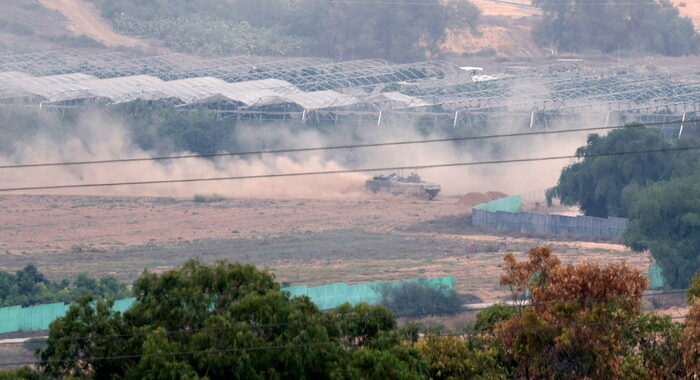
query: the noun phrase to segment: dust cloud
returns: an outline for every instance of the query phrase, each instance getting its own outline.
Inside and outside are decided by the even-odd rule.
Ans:
[[[4,169],[2,173],[2,188],[55,185],[172,180],[178,179],[235,177],[287,173],[343,170],[341,165],[318,154],[298,154],[293,156],[281,156],[265,155],[245,158],[223,157],[212,160],[199,158],[90,165],[62,166],[14,169]],[[177,183],[45,190],[31,190],[31,193],[77,194],[134,196],[165,196],[182,197],[215,194],[231,197],[273,197],[310,198],[359,197],[362,193],[366,176],[358,173],[332,175]],[[114,121],[105,121],[95,114],[78,120],[78,128],[69,136],[56,137],[55,133],[40,133],[30,143],[17,144],[13,157],[0,157],[0,165],[26,164],[48,162],[65,162],[119,159],[139,157],[152,157],[151,153],[141,150],[132,143],[125,128]]]
[[[157,181],[179,179],[232,177],[384,167],[405,167],[567,155],[572,155],[578,147],[585,143],[586,133],[566,133],[562,134],[477,140],[460,143],[449,142],[273,155],[257,155],[208,159],[194,158],[188,159],[105,164],[15,169],[2,169],[3,188],[90,183]],[[96,195],[188,197],[199,194],[215,194],[230,197],[293,198],[359,198],[364,196],[364,181],[374,173],[346,173],[340,174],[253,179],[47,190],[32,190],[31,193],[87,194]],[[154,153],[142,150],[133,143],[125,126],[96,114],[87,114],[77,120],[75,129],[66,135],[46,132],[39,133],[28,142],[16,144],[13,155],[0,158],[1,165],[149,157]],[[514,194],[544,189],[554,185],[563,167],[569,164],[569,159],[509,164],[498,164],[427,169],[416,171],[424,180],[441,184],[444,194],[453,195],[494,190]],[[255,149],[262,146],[271,149],[294,147],[313,147],[352,143],[416,140],[445,137],[440,131],[426,134],[411,126],[386,124],[378,127],[350,131],[339,124],[331,134],[285,125],[273,128],[236,127],[234,138],[242,145]],[[489,126],[489,134],[521,131],[527,120],[500,120],[498,125]],[[591,125],[577,125],[577,129]]]

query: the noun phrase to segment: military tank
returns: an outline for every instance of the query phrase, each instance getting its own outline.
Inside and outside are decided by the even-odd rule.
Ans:
[[[417,174],[413,173],[407,176],[403,176],[396,173],[388,175],[380,175],[372,177],[366,181],[366,190],[373,193],[389,193],[395,195],[406,195],[430,200],[434,199],[441,190],[440,185],[423,181]]]

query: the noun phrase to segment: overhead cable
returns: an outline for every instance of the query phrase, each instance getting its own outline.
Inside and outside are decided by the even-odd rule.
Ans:
[[[506,134],[441,138],[433,139],[400,141],[329,146],[297,148],[286,148],[280,149],[234,152],[226,152],[207,154],[193,154],[147,157],[142,157],[115,159],[54,162],[5,165],[0,165],[0,169],[12,169],[59,166],[70,166],[153,161],[160,161],[184,159],[228,157],[270,154],[296,153],[307,152],[380,147],[436,143],[481,140],[500,138],[520,137],[563,134],[570,133],[620,129],[624,128],[647,127],[699,122],[700,119],[689,119],[687,120],[679,120],[638,124],[583,128],[559,130],[520,132]]]
[[[267,174],[218,177],[160,180],[127,181],[121,182],[92,183],[13,187],[0,188],[0,192],[6,192],[61,189],[107,187],[120,186],[145,185],[202,182],[244,180],[274,178],[331,175],[355,173],[427,169],[505,164],[572,159],[599,157],[606,157],[639,154],[648,154],[700,150],[700,145],[683,147],[630,151],[577,155],[569,155],[511,159],[484,161],[462,162],[436,164],[378,167],[333,170]]]

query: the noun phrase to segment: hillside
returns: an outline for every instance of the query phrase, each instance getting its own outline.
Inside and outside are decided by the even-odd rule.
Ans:
[[[528,7],[531,2],[530,0],[515,0],[511,3],[494,0],[471,0],[473,4],[480,8],[484,16],[502,16],[516,18],[525,17],[529,17],[541,14],[541,11]],[[522,6],[515,5],[516,3],[524,4]]]
[[[672,0],[672,3],[678,7],[680,11],[682,16],[688,17],[692,19],[695,25],[696,29],[700,29],[700,1],[694,0]]]
[[[102,51],[106,48],[135,48],[141,50],[151,50],[149,44],[141,40],[121,35],[115,32],[107,21],[103,19],[92,5],[83,0],[2,0],[0,4],[0,52],[19,53],[67,49],[85,52],[96,51]]]
[[[471,0],[482,11],[482,22],[476,34],[469,30],[453,30],[448,33],[447,39],[443,46],[445,50],[459,54],[496,54],[502,56],[534,56],[541,55],[542,51],[534,42],[531,37],[532,23],[533,16],[542,15],[541,11],[527,6],[531,0],[515,0],[511,3],[494,0]],[[522,3],[522,6],[514,3]]]
[[[155,53],[167,53],[171,51],[162,47],[162,42],[156,39],[147,41],[117,33],[108,20],[102,17],[94,4],[86,0],[5,0],[0,3],[0,50],[17,53],[46,50],[67,49],[90,50],[94,51],[115,48],[124,48]],[[476,33],[468,29],[460,30],[449,30],[443,49],[456,54],[468,55],[528,57],[547,55],[544,51],[533,42],[531,35],[532,25],[541,12],[529,6],[532,0],[471,0],[482,11],[481,24]],[[700,1],[672,0],[683,15],[692,19],[697,27],[700,23]]]
[[[102,43],[108,47],[116,47],[120,46],[131,47],[139,47],[143,48],[149,46],[145,42],[135,38],[129,37],[116,33],[111,27],[108,21],[104,20],[99,14],[94,5],[83,0],[39,0],[44,7],[58,11],[65,17],[66,21],[67,29],[78,35],[84,35]]]

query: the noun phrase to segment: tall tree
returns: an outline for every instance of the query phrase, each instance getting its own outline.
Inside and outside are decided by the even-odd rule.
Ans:
[[[542,45],[572,52],[588,49],[594,49],[610,52],[620,49],[633,49],[650,51],[673,56],[692,54],[698,51],[698,40],[691,19],[681,17],[677,8],[669,0],[642,0],[632,3],[627,0],[602,0],[593,2],[572,0],[535,0],[535,4],[542,7],[546,13],[533,32],[535,39]]]
[[[507,355],[517,361],[516,374],[517,378],[563,378],[574,379],[597,378],[620,378],[622,365],[625,359],[625,347],[622,338],[626,328],[631,325],[640,313],[641,296],[647,285],[647,281],[640,271],[623,264],[611,264],[601,267],[593,263],[573,265],[562,265],[549,248],[542,247],[529,250],[527,261],[518,262],[511,253],[505,257],[505,275],[501,277],[501,285],[510,287],[516,291],[530,290],[532,304],[510,319],[497,325],[495,332],[505,346]]]
[[[558,198],[566,205],[578,205],[587,216],[606,217],[610,216],[625,217],[629,214],[631,196],[642,187],[655,182],[667,180],[676,177],[689,174],[698,166],[698,151],[673,151],[669,149],[693,145],[691,140],[666,141],[657,130],[636,125],[631,125],[626,128],[613,131],[606,136],[592,134],[588,136],[587,144],[576,151],[576,155],[580,160],[564,168],[559,179],[557,186],[546,192],[549,199]],[[652,151],[648,153],[613,155],[609,154]]]
[[[328,8],[327,13],[322,21],[324,32],[319,39],[321,51],[332,51],[337,58],[347,60],[352,59],[381,57],[397,61],[407,61],[423,59],[430,50],[436,48],[442,40],[447,26],[447,14],[439,0],[429,0],[419,3],[402,0],[389,0],[373,2],[333,2]]]
[[[649,250],[662,270],[664,278],[671,287],[679,289],[685,288],[689,285],[691,278],[700,268],[700,185],[700,173],[696,175],[680,178],[668,182],[656,184],[635,194],[629,222],[624,235],[624,241],[626,245],[637,251]]]
[[[86,298],[71,306],[69,313],[51,324],[47,348],[40,353],[43,373],[55,376],[71,374],[100,379],[109,378],[158,379],[168,378],[189,379],[288,379],[370,378],[379,373],[393,374],[396,379],[425,379],[426,369],[416,351],[401,345],[393,315],[383,307],[343,305],[333,312],[323,313],[306,297],[292,298],[275,282],[273,276],[250,265],[219,262],[213,265],[204,265],[196,261],[190,261],[181,267],[159,274],[145,272],[134,284],[135,304],[123,314],[110,311],[110,304]]]

